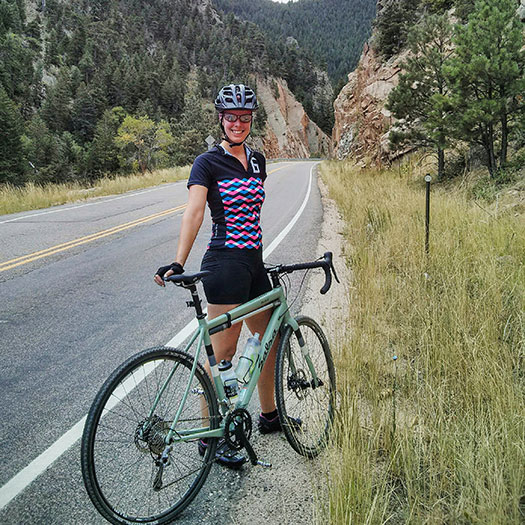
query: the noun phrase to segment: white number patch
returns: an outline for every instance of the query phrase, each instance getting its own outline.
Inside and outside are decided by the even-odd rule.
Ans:
[[[260,169],[256,159],[253,156],[250,161],[252,168],[254,174],[258,174],[260,173]]]

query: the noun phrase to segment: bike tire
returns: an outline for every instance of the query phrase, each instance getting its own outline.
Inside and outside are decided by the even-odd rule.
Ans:
[[[216,449],[217,438],[209,439],[203,458],[199,454],[196,441],[176,443],[170,454],[170,462],[163,470],[160,490],[153,490],[153,480],[158,477],[159,469],[156,463],[165,445],[164,440],[180,403],[180,399],[189,379],[194,360],[191,356],[179,350],[165,347],[156,347],[136,354],[117,368],[100,389],[88,414],[81,442],[81,462],[83,478],[89,497],[102,516],[113,524],[158,523],[169,523],[195,498],[209,473]],[[215,430],[219,425],[219,414],[216,396],[209,377],[199,362],[176,430],[208,427]],[[162,385],[165,385],[154,414],[149,418],[151,406]],[[207,406],[208,417],[203,417],[202,406]],[[166,379],[176,365],[175,371],[167,384]]]
[[[296,335],[289,325],[285,329],[278,348],[276,362],[276,404],[283,431],[290,445],[300,454],[310,458],[316,457],[327,444],[333,421],[336,407],[336,378],[334,366],[328,342],[322,330],[314,320],[305,316],[300,316],[296,319],[318,377],[322,382],[322,386],[312,387],[312,376],[302,352]]]

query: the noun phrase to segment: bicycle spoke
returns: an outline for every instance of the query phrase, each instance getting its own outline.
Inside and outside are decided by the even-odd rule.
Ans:
[[[177,431],[183,433],[192,429],[217,428],[219,419],[213,388],[207,375],[199,364],[195,376],[191,376],[192,362],[190,357],[178,351],[160,348],[144,352],[123,365],[102,389],[89,415],[82,446],[84,480],[91,498],[101,513],[110,521],[118,524],[121,515],[128,522],[143,522],[177,515],[194,497],[211,468],[210,456],[214,456],[215,440],[203,459],[199,456],[196,439],[173,442],[168,462],[162,470],[162,485],[159,491],[153,490],[155,480],[159,473],[158,461],[166,446],[166,438],[190,380],[189,393],[177,424]],[[205,402],[209,416],[203,417],[201,412],[201,398]],[[203,392],[196,397],[191,391]]]

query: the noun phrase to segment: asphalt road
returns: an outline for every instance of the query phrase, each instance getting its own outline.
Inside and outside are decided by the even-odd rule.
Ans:
[[[158,288],[152,281],[157,267],[172,260],[187,192],[184,181],[123,195],[97,199],[85,203],[0,217],[0,346],[1,350],[0,379],[2,398],[0,409],[0,507],[7,483],[58,440],[85,415],[104,379],[126,358],[144,348],[166,343],[191,320],[193,311],[184,307],[187,292],[177,287]],[[0,510],[0,524],[78,524],[105,523],[92,506],[83,487],[79,462],[79,442],[76,442],[28,486]],[[312,162],[292,162],[268,165],[267,194],[262,216],[264,243],[267,248],[296,214],[306,195]],[[307,206],[292,230],[267,258],[267,262],[297,262],[315,259],[322,217],[320,197],[314,177]],[[225,473],[216,464],[203,490],[178,522],[190,524],[214,522],[221,523],[243,482],[243,473]],[[210,222],[207,216],[186,266],[190,269],[197,269],[209,238]],[[297,292],[300,276],[294,276],[292,296]]]

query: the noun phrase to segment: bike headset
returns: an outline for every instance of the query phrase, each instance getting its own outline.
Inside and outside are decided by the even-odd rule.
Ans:
[[[219,113],[220,119],[220,126],[224,135],[223,139],[231,145],[229,146],[239,146],[245,141],[237,143],[229,139],[225,131],[223,123],[223,113],[225,110],[244,109],[254,111],[256,111],[259,107],[256,96],[253,90],[243,84],[230,84],[221,88],[215,100],[214,106]],[[251,131],[251,124],[250,126],[250,133]]]

